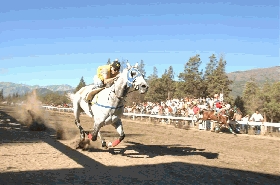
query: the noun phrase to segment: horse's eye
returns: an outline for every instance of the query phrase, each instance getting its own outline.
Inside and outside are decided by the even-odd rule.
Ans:
[[[132,77],[136,75],[136,72],[135,71],[131,71],[131,75]]]

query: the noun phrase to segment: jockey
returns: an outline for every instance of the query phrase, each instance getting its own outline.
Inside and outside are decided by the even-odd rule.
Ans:
[[[111,84],[117,77],[117,76],[120,72],[119,73],[120,69],[121,66],[119,61],[117,60],[119,59],[115,59],[112,64],[102,65],[104,66],[99,66],[97,69],[97,74],[94,76],[93,81],[94,81],[92,85],[91,86],[92,90],[94,89],[103,87],[107,85],[107,84]],[[91,100],[87,98],[89,93],[88,92],[84,100],[90,105],[91,105]]]
[[[115,59],[112,64],[107,65],[99,66],[97,70],[97,74],[95,75],[93,79],[94,83],[93,84],[95,87],[96,88],[104,87],[107,84],[109,84],[115,80],[117,75],[120,73],[120,68],[121,66],[119,61],[117,60],[119,59]]]

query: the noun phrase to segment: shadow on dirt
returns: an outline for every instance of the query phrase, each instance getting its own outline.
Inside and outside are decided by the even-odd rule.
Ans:
[[[30,131],[24,127],[16,125],[14,129],[6,122],[0,123],[0,148],[10,143],[20,141],[22,144],[30,142],[43,142],[48,144],[69,157],[73,161],[82,166],[81,168],[58,169],[52,170],[20,171],[12,171],[8,166],[6,170],[2,168],[0,175],[0,184],[279,184],[279,176],[253,172],[244,171],[233,169],[220,168],[202,165],[178,162],[167,163],[148,165],[125,166],[121,167],[104,165],[85,155],[81,151],[74,150],[56,140],[56,138],[51,136],[52,130],[46,132]],[[128,146],[125,150],[135,150],[143,154],[148,154],[152,156],[169,155],[181,156],[184,155],[201,155],[211,159],[217,157],[217,154],[211,154],[207,153],[203,154],[204,149],[197,149],[189,147],[175,146],[161,146],[143,145],[139,143],[129,142],[132,146]],[[17,120],[0,111],[0,120],[9,119],[15,121]],[[5,157],[0,153],[0,159],[5,161]],[[113,154],[111,160],[115,160]]]
[[[139,157],[143,156],[143,158],[151,158],[159,156],[167,156],[165,155],[180,156],[199,155],[204,157],[208,159],[214,159],[218,158],[219,153],[204,152],[205,149],[199,149],[191,147],[178,145],[142,145],[144,144],[128,141],[124,143],[127,143],[131,145],[124,147],[126,148],[110,148],[109,151],[112,154],[120,154],[124,156],[131,157],[135,157],[139,158]],[[137,151],[135,152],[128,152],[130,151]]]

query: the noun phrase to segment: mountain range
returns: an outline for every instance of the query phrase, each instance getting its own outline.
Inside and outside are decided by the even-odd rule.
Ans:
[[[245,71],[238,71],[232,72],[227,74],[228,78],[234,82],[232,83],[234,84],[230,85],[230,89],[232,89],[231,95],[234,97],[238,96],[236,95],[242,96],[242,95],[246,82],[251,81],[255,81],[259,87],[263,85],[267,81],[272,83],[275,82],[279,82],[280,80],[280,66],[273,66],[275,67],[263,68],[258,68]]]
[[[275,67],[253,69],[245,71],[238,71],[232,72],[227,74],[230,80],[233,80],[233,84],[229,87],[232,89],[231,95],[234,97],[238,96],[237,95],[241,96],[244,88],[247,81],[254,80],[257,84],[261,86],[264,82],[268,81],[273,82],[280,81],[280,66],[273,66]],[[0,82],[0,90],[3,89],[3,91],[4,97],[17,93],[20,95],[26,94],[26,93],[30,92],[35,89],[41,94],[45,94],[52,91],[55,92],[61,93],[68,92],[72,92],[75,88],[71,86],[66,84],[60,85],[55,85],[41,86],[37,85],[33,86],[23,84],[19,84],[8,82]]]
[[[42,86],[36,85],[32,86],[23,84],[19,84],[8,82],[0,82],[0,90],[3,89],[3,93],[4,97],[14,94],[18,93],[19,95],[23,95],[36,89],[39,94],[46,94],[50,92],[57,92],[61,94],[65,93],[66,92],[72,92],[74,89],[75,88],[71,86],[66,84],[60,85],[54,85]]]

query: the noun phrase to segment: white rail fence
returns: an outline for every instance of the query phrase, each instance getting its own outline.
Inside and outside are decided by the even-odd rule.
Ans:
[[[140,118],[140,120],[147,119],[148,119],[151,121],[153,119],[158,119],[165,123],[169,124],[174,121],[183,121],[187,123],[190,127],[194,127],[197,120],[196,116],[184,117],[167,116],[159,115],[144,114],[134,113],[124,113],[124,116],[129,116],[133,119]],[[261,128],[261,132],[264,133],[267,131],[267,127],[274,127],[278,128],[278,131],[280,131],[280,123],[260,122],[239,121],[238,121],[234,122],[231,122],[231,124],[235,124],[237,123],[241,125],[243,128],[246,124],[246,126],[260,126]],[[50,106],[43,106],[43,108],[47,110],[51,110],[61,112],[73,112],[73,108],[61,108]],[[204,130],[206,130],[206,123],[200,123],[199,125],[199,129]]]

